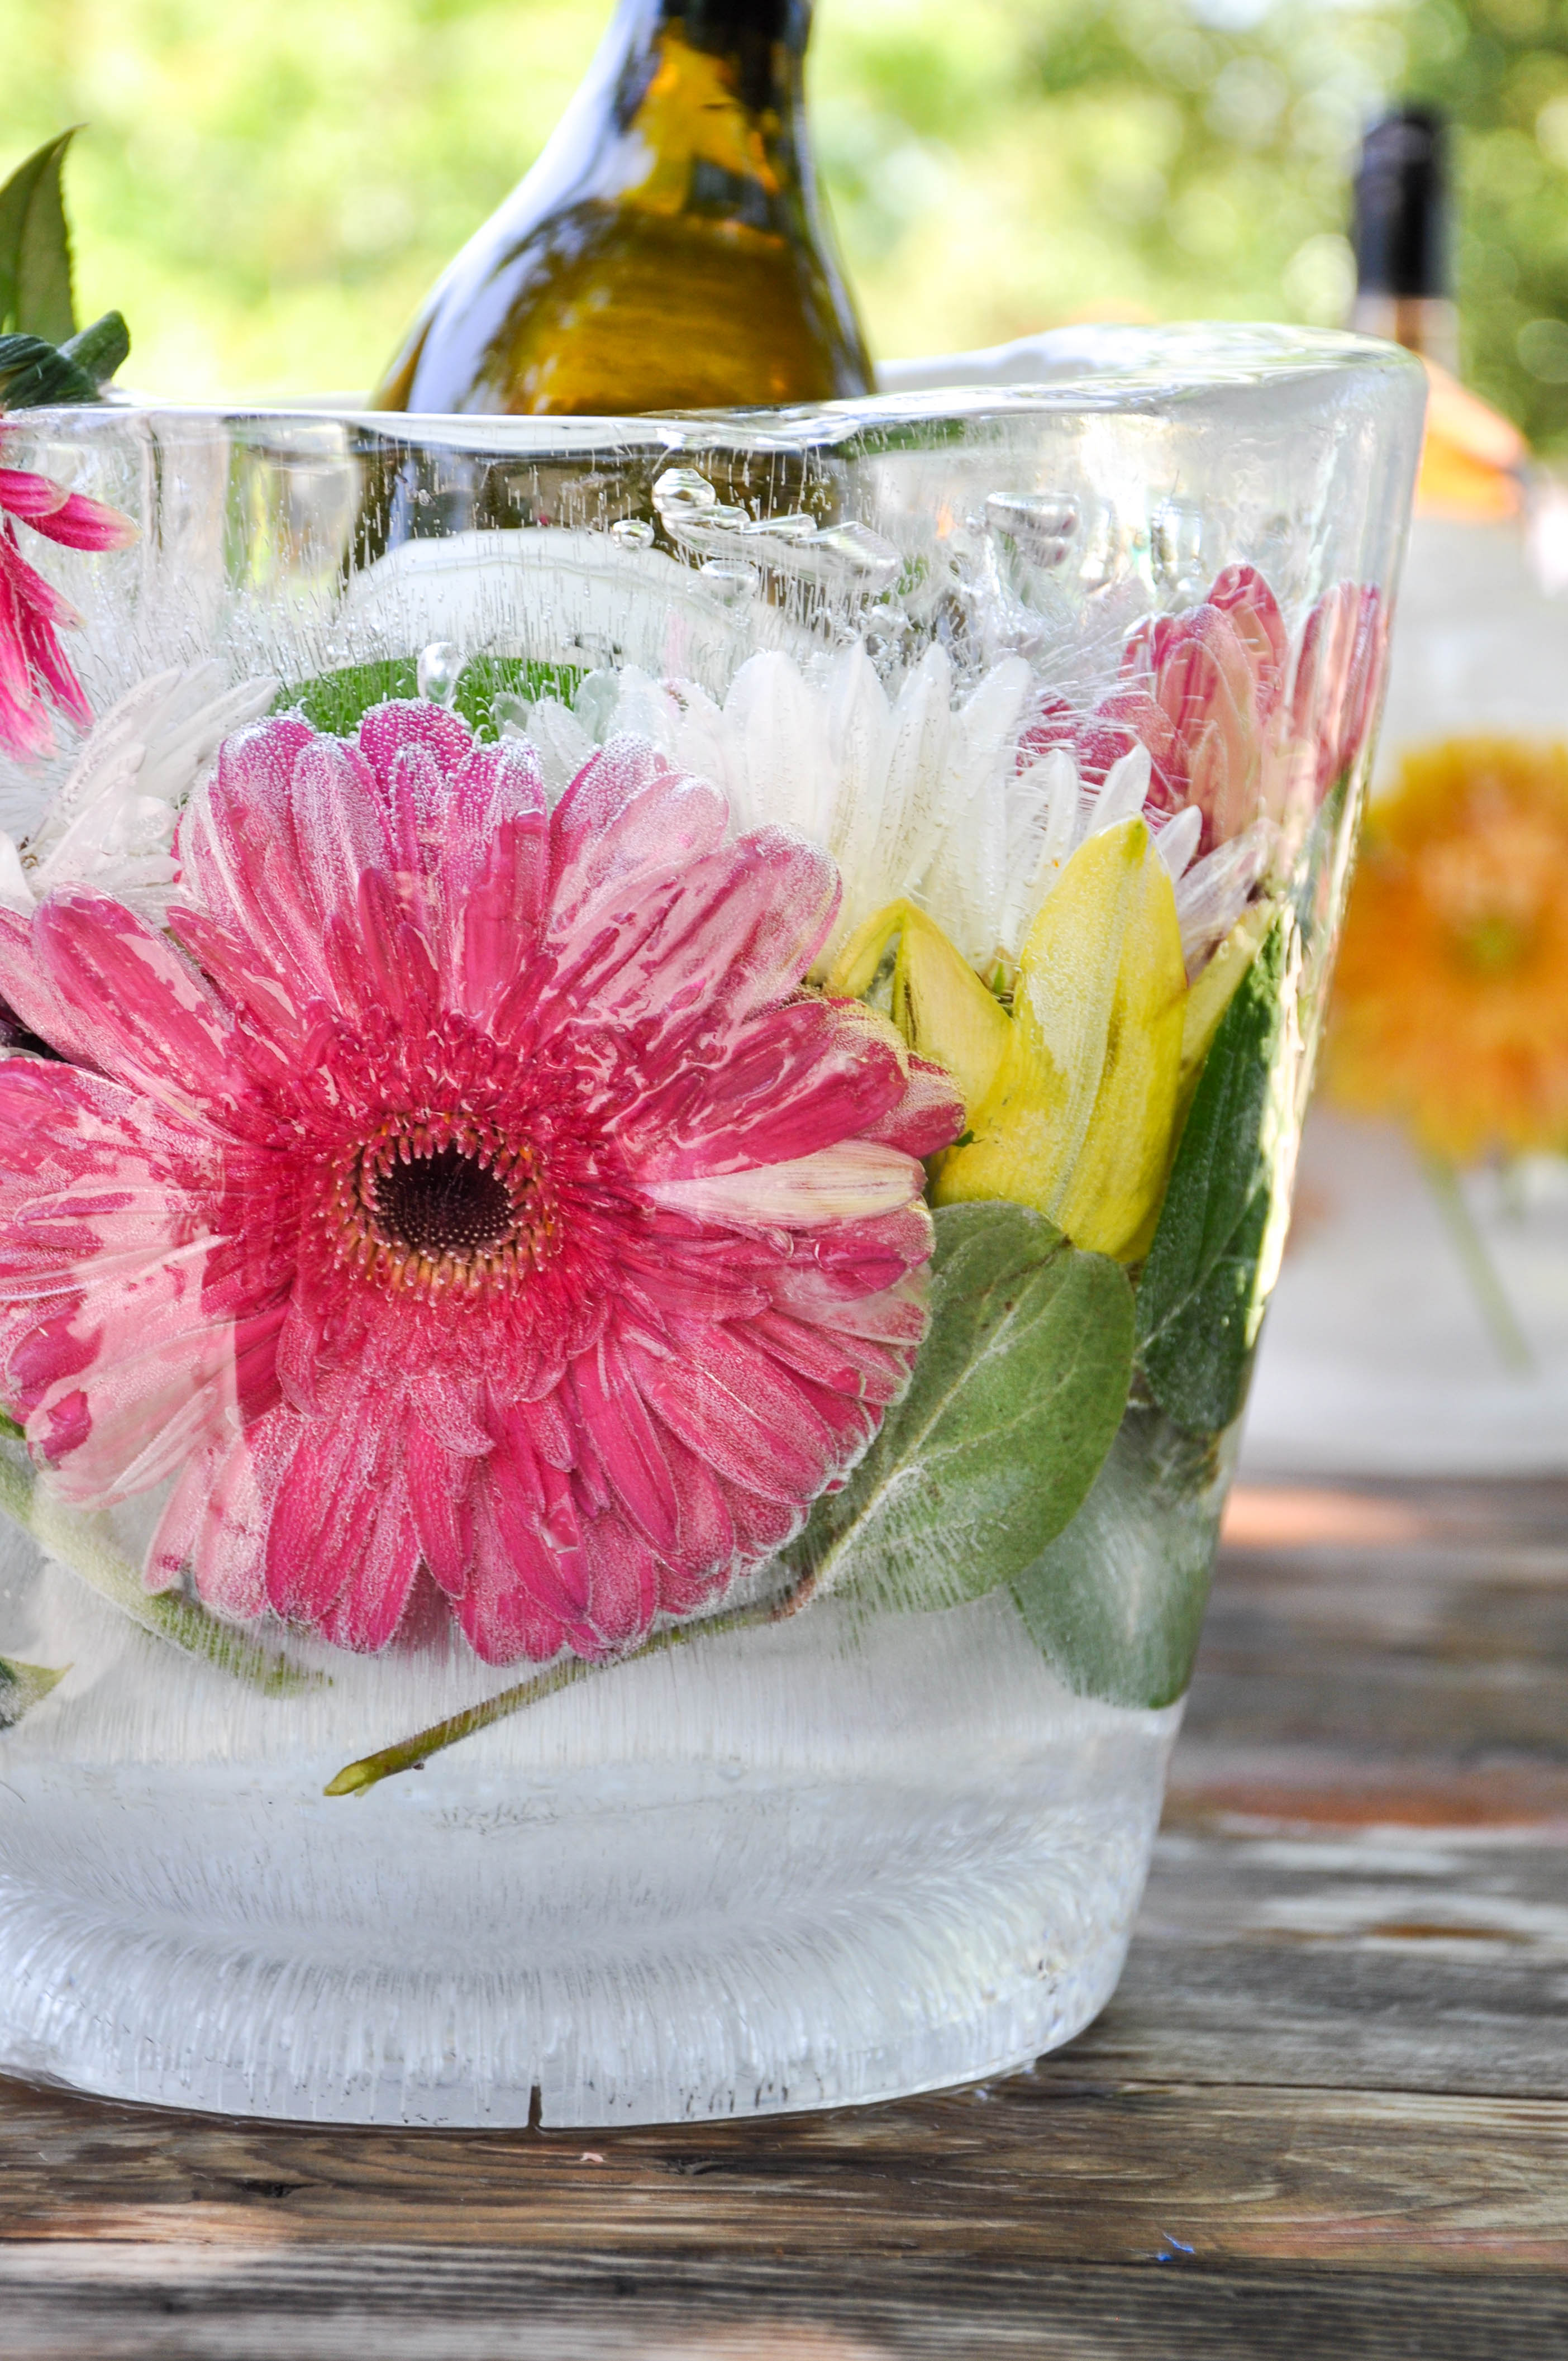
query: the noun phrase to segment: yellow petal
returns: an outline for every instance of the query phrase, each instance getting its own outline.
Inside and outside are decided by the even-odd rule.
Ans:
[[[945,1159],[935,1191],[938,1202],[1006,1197],[1037,1207],[1080,1246],[1126,1258],[1143,1250],[1165,1182],[1178,1094],[1186,984],[1174,889],[1145,822],[1135,817],[1091,838],[1071,858],[1036,922],[1020,960],[1012,1036],[992,1090],[971,1118],[972,1142]]]
[[[969,1110],[978,1107],[992,1087],[1012,1037],[1012,1019],[936,923],[907,900],[899,900],[863,922],[844,946],[824,985],[830,997],[860,997],[872,988],[895,937],[897,947],[893,980],[892,1017],[905,1041],[917,1055],[939,1062],[953,1075]]]
[[[1187,999],[1181,1047],[1181,1093],[1184,1102],[1195,1083],[1223,1017],[1281,906],[1277,901],[1266,900],[1252,905],[1236,922],[1191,985]]]
[[[890,947],[902,926],[907,904],[901,899],[883,906],[861,923],[841,948],[822,983],[825,994],[831,998],[862,998],[871,989]]]
[[[941,930],[924,913],[908,906],[905,917],[894,980],[893,1017],[915,1053],[942,1064],[956,1081],[969,1112],[981,1105],[991,1090],[1010,1043],[1014,1023],[983,982]]]

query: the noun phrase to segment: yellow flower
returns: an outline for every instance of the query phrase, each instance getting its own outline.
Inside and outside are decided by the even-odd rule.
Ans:
[[[1173,884],[1145,823],[1135,817],[1092,836],[1072,856],[1034,924],[1020,958],[1011,1016],[927,914],[900,900],[866,921],[845,946],[825,986],[831,995],[865,995],[884,974],[892,950],[891,1016],[913,1049],[947,1066],[963,1093],[968,1117],[966,1140],[943,1158],[933,1193],[937,1203],[1000,1198],[1036,1207],[1080,1245],[1130,1260],[1146,1251],[1166,1178],[1189,1054],[1199,1062],[1258,937],[1224,947],[1233,953],[1222,982],[1208,990],[1191,1027]]]
[[[1509,738],[1453,740],[1407,757],[1395,792],[1373,810],[1354,881],[1339,962],[1328,1053],[1329,1092],[1346,1109],[1400,1119],[1429,1151],[1460,1161],[1495,1149],[1517,1152],[1568,1145],[1568,747]]]
[[[1131,818],[1091,838],[1073,855],[1036,918],[1020,958],[1011,1038],[992,1086],[970,1115],[971,1141],[946,1157],[934,1191],[937,1203],[1004,1197],[1037,1207],[1080,1246],[1131,1260],[1146,1250],[1167,1174],[1177,1107],[1187,988],[1172,880],[1143,820]]]

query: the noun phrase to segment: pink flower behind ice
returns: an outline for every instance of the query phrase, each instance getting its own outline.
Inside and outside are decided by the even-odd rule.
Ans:
[[[1351,769],[1367,741],[1381,698],[1387,657],[1388,612],[1376,588],[1342,581],[1322,597],[1307,619],[1290,694],[1292,736],[1315,751],[1315,786],[1319,799]]]
[[[118,903],[76,887],[49,895],[28,920],[0,911],[0,992],[65,1062],[15,1058],[0,1066],[0,1364],[5,1396],[66,1498],[100,1505],[175,1478],[149,1557],[149,1579],[181,1578],[231,1616],[271,1610],[359,1649],[384,1645],[422,1588],[445,1597],[477,1650],[491,1661],[617,1651],[663,1612],[682,1616],[796,1532],[812,1499],[845,1475],[905,1382],[920,1336],[930,1231],[917,1159],[952,1139],[962,1115],[946,1077],[910,1060],[881,1019],[799,989],[834,914],[838,879],[828,857],[773,829],[727,842],[724,800],[629,739],[595,756],[551,815],[531,752],[476,744],[459,718],[410,702],[369,714],[350,745],[283,718],[230,741],[180,829],[179,951]]]
[[[23,557],[14,519],[61,544],[96,552],[123,546],[135,537],[136,526],[120,512],[63,489],[43,475],[0,467],[0,746],[26,760],[50,752],[54,741],[48,707],[51,703],[82,728],[91,725],[92,714],[76,676],[60,648],[58,632],[81,623],[77,613]]]
[[[1313,807],[1357,758],[1376,712],[1387,648],[1387,611],[1376,588],[1340,582],[1311,609],[1294,653],[1275,593],[1256,568],[1236,565],[1223,571],[1201,605],[1141,623],[1125,642],[1119,682],[1085,714],[1058,698],[1048,699],[1020,742],[1021,764],[1058,745],[1071,751],[1085,781],[1098,785],[1135,744],[1146,748],[1151,763],[1150,808],[1168,816],[1195,806],[1202,815],[1201,851],[1233,840],[1261,817],[1282,820],[1296,807],[1304,774]]]

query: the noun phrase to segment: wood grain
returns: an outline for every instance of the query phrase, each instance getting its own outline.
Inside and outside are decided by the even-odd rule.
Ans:
[[[966,2356],[1568,2356],[1568,1485],[1255,1488],[1236,1507],[1140,1926],[1122,1989],[1097,2025],[1068,2049],[997,2085],[829,2116],[615,2134],[366,2134],[159,2114],[0,2084],[0,2352],[24,2361],[88,2355],[486,2361],[486,2356],[879,2361]]]

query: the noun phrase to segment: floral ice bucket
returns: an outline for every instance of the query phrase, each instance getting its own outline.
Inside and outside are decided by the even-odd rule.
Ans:
[[[1146,1867],[1259,1326],[1279,1256],[1318,1016],[1376,710],[1423,393],[1412,363],[1356,339],[1244,331],[1102,332],[1038,387],[681,419],[478,420],[131,408],[29,412],[4,428],[0,786],[0,2065],[132,2099],[345,2121],[612,2124],[861,2100],[1004,2069],[1070,2037],[1112,1993]]]

